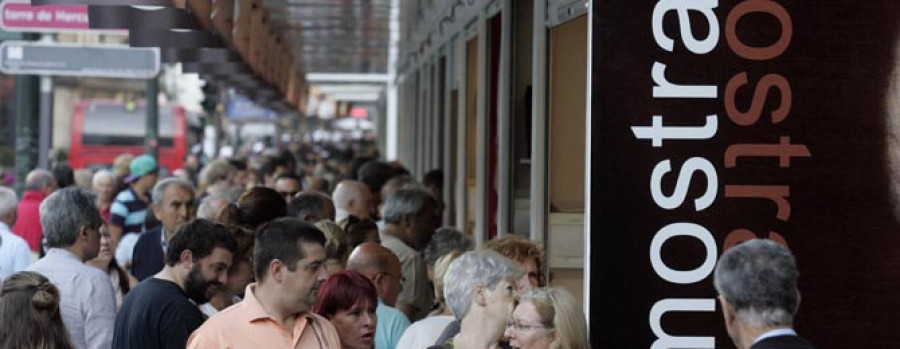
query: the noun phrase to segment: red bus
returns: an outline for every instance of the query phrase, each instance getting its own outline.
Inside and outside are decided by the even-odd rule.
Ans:
[[[74,108],[72,123],[69,161],[72,168],[105,168],[111,166],[115,158],[123,153],[143,154],[146,131],[146,107],[142,102],[129,108],[124,103],[104,100],[79,101]],[[169,173],[175,169],[181,168],[186,157],[187,147],[186,133],[187,127],[185,108],[173,105],[159,106],[159,136],[158,140],[159,154],[158,165]]]

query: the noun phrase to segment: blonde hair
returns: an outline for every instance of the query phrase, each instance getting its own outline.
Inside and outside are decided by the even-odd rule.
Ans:
[[[213,160],[204,167],[200,172],[200,179],[199,192],[204,193],[208,188],[219,180],[226,179],[235,173],[237,169],[225,160]]]
[[[129,166],[135,155],[128,153],[123,153],[118,156],[114,159],[113,166],[113,175],[118,178],[123,178],[129,175],[130,171]]]
[[[589,348],[586,323],[584,315],[573,296],[564,290],[556,288],[539,288],[526,291],[519,297],[519,303],[531,302],[539,315],[543,326],[554,329],[556,333],[557,348],[564,349]]]
[[[344,266],[346,264],[349,253],[348,237],[344,230],[335,222],[328,220],[323,220],[313,224],[323,232],[326,238],[325,249],[327,259],[339,259]]]
[[[436,297],[436,301],[442,304],[446,304],[445,300],[443,286],[444,288],[444,277],[452,261],[462,255],[464,251],[454,250],[437,259],[435,262],[433,272],[433,280]]]

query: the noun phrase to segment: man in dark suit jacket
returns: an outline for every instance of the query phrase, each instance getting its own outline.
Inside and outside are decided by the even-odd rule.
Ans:
[[[143,280],[154,275],[163,269],[164,265],[164,255],[162,241],[162,227],[160,227],[146,232],[141,235],[134,248],[133,256],[132,273],[139,281]]]
[[[766,338],[754,343],[751,349],[804,349],[815,348],[812,344],[802,338],[801,338],[794,333],[793,335],[784,335]]]
[[[171,178],[160,181],[156,184],[151,193],[152,201],[151,210],[162,223],[161,227],[144,232],[140,237],[134,247],[131,273],[139,280],[143,280],[154,275],[163,269],[167,244],[178,227],[194,217],[194,188],[189,182],[175,178]]]
[[[735,246],[726,251],[717,264],[714,276],[714,286],[718,292],[727,331],[737,347],[741,349],[813,349],[813,345],[802,338],[793,330],[793,318],[799,308],[800,294],[796,284],[799,275],[794,257],[788,249],[769,240],[753,239]]]

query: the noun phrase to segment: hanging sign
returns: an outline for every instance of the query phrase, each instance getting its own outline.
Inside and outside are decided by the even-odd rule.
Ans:
[[[895,348],[900,340],[895,324],[900,320],[900,297],[896,297],[896,285],[900,285],[900,104],[900,1],[833,0],[822,2],[779,0],[661,0],[657,1],[592,1],[590,186],[591,296],[591,337],[595,348],[730,348],[734,345],[726,332],[711,273],[725,249],[750,238],[766,238],[788,246],[798,260],[802,301],[794,323],[798,333],[818,346],[840,348]]]
[[[32,6],[28,0],[4,0],[0,5],[0,28],[6,31],[15,32],[44,32],[48,33],[65,32],[74,32],[90,31],[87,5],[68,5]]]
[[[50,75],[59,75],[122,78],[153,78],[160,72],[160,54],[158,48],[137,48],[114,46],[97,46],[55,43],[42,43],[22,41],[7,41],[0,44],[0,71],[7,74]]]

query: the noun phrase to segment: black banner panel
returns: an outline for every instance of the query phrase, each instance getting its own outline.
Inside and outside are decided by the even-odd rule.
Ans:
[[[900,1],[894,0],[721,0],[671,0],[649,1],[595,0],[592,6],[591,191],[590,217],[591,251],[591,337],[595,348],[734,348],[725,328],[711,277],[716,262],[727,248],[750,238],[768,238],[788,246],[799,262],[801,302],[795,321],[797,332],[821,348],[900,348],[900,218]]]

